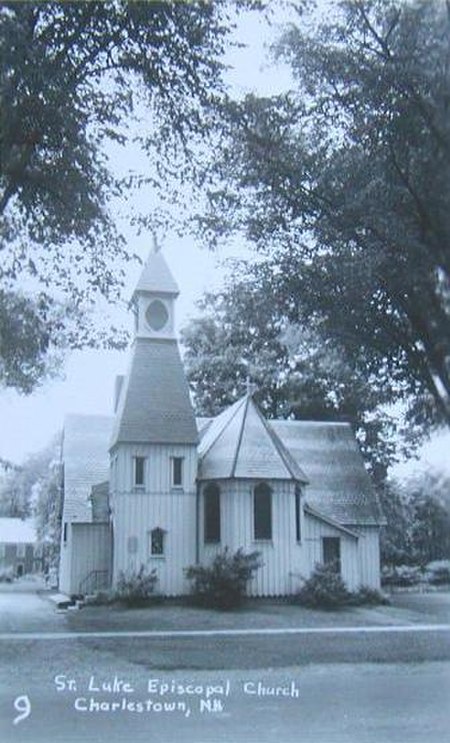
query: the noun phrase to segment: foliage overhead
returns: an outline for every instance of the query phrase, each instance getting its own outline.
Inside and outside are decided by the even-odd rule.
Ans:
[[[302,14],[288,27],[274,53],[290,64],[294,79],[292,91],[269,99],[249,96],[241,102],[229,103],[229,142],[212,166],[215,185],[209,191],[210,210],[199,217],[200,227],[207,240],[217,242],[234,231],[244,233],[266,259],[266,291],[282,297],[291,320],[319,332],[325,344],[345,349],[346,359],[358,375],[374,378],[386,388],[392,401],[408,401],[411,417],[422,423],[450,421],[450,220],[448,206],[450,195],[450,118],[449,114],[450,10],[445,0],[345,0],[336,5],[326,19]]]
[[[123,275],[123,261],[130,257],[116,223],[114,200],[124,200],[131,186],[143,184],[137,175],[124,181],[114,164],[121,147],[138,147],[149,159],[147,180],[157,193],[175,173],[179,183],[195,176],[196,145],[216,126],[222,94],[222,56],[238,13],[243,9],[260,8],[264,3],[253,0],[202,2],[128,2],[124,0],[107,0],[100,2],[3,2],[0,9],[0,47],[2,51],[0,133],[0,241],[0,382],[28,393],[53,364],[51,346],[74,347],[105,341],[90,325],[87,312],[97,297],[117,298]],[[13,342],[5,334],[4,316],[14,319],[25,315],[27,326]],[[64,313],[77,314],[77,324],[66,329]],[[105,340],[123,346],[124,338],[112,333]],[[15,296],[20,285],[26,293]]]

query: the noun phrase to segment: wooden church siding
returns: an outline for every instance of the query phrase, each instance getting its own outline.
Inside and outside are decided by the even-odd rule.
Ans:
[[[358,567],[358,544],[359,540],[309,514],[305,514],[305,537],[304,541],[307,554],[307,562],[310,570],[306,573],[305,578],[313,570],[315,565],[323,562],[324,557],[323,552],[323,537],[336,537],[340,539],[341,561],[341,574],[348,588],[351,590],[357,589],[360,584],[360,579]]]
[[[70,569],[70,594],[90,593],[100,588],[107,588],[110,582],[111,566],[111,533],[109,524],[97,523],[72,524],[71,532],[72,558]],[[94,571],[101,571],[94,577]]]
[[[111,453],[112,467],[117,468],[113,480],[118,492],[138,491],[142,490],[146,492],[170,494],[182,488],[173,488],[171,480],[172,469],[172,457],[179,457],[183,459],[183,490],[192,492],[196,491],[197,454],[195,446],[185,445],[159,445],[131,444],[126,446],[122,445],[120,449]],[[145,457],[144,477],[145,483],[143,488],[134,488],[134,457]]]
[[[70,580],[71,574],[71,567],[73,551],[72,546],[72,527],[70,523],[66,523],[66,539],[64,542],[64,525],[63,523],[61,538],[60,562],[59,567],[59,590],[70,595],[71,591],[71,584]]]
[[[114,512],[114,534],[115,538],[114,559],[114,581],[117,581],[118,573],[124,569],[128,572],[138,571],[142,564],[149,570],[156,568],[158,578],[157,591],[171,596],[187,592],[188,585],[184,577],[184,568],[195,562],[195,494],[190,493],[162,494],[125,493],[117,497]],[[164,531],[164,554],[160,556],[150,555],[150,531],[157,527]]]
[[[275,481],[266,481],[272,491],[272,540],[254,540],[253,499],[254,488],[260,481],[238,480],[219,481],[221,496],[221,542],[217,545],[204,543],[204,502],[201,496],[199,513],[200,519],[200,562],[206,564],[211,561],[217,552],[227,547],[233,552],[240,548],[247,552],[259,551],[264,564],[257,572],[249,588],[249,594],[256,596],[273,596],[291,593],[293,564],[301,562],[301,551],[296,542],[295,521],[295,491],[293,482]]]
[[[137,571],[142,564],[149,570],[156,568],[158,579],[156,590],[167,595],[185,594],[190,588],[184,576],[184,569],[195,562],[196,506],[196,488],[195,479],[197,464],[196,447],[179,445],[154,445],[150,446],[140,445],[123,446],[111,457],[115,460],[117,489],[111,493],[114,525],[114,581],[116,583],[120,570]],[[158,527],[164,530],[164,556],[151,555],[150,544],[150,531]],[[144,487],[133,487],[134,467],[133,461],[135,457],[145,457]],[[183,461],[183,487],[172,487],[172,457],[181,457]]]
[[[380,560],[379,537],[379,527],[369,527],[358,527],[358,533],[360,534],[359,543],[359,550],[360,580],[359,584],[380,590]]]

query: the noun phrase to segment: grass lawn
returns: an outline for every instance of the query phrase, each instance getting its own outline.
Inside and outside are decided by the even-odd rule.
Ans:
[[[334,611],[323,611],[299,607],[282,601],[248,600],[244,607],[230,612],[198,608],[180,603],[169,602],[146,608],[129,609],[118,606],[87,606],[80,610],[67,612],[67,621],[71,629],[78,631],[108,630],[113,631],[166,631],[187,630],[295,628],[333,627],[429,623],[443,622],[444,611],[449,609],[450,593],[442,593],[430,603],[425,595],[410,594],[410,600],[403,595],[399,600],[394,594],[391,606],[365,607],[351,607]]]

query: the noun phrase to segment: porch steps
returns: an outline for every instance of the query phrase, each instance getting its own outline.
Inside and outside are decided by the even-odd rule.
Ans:
[[[56,609],[67,609],[75,605],[75,603],[70,597],[66,595],[61,593],[54,594],[48,595],[48,599],[55,604]]]

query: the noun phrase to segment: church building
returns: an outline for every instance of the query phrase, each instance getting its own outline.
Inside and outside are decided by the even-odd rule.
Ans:
[[[280,596],[295,593],[318,563],[333,563],[351,591],[363,585],[380,588],[379,530],[384,520],[352,430],[348,423],[282,420],[266,420],[248,388],[247,394],[213,419],[196,419],[175,333],[175,306],[179,290],[160,250],[151,253],[134,292],[135,332],[127,375],[116,379],[114,416],[70,415],[66,420],[63,443],[64,485],[60,571],[60,590],[74,596],[114,586],[120,574],[157,569],[157,592],[171,597],[190,592],[184,569],[195,564],[207,565],[218,551],[242,549],[246,552],[260,551],[263,563],[248,588],[253,596]]]

